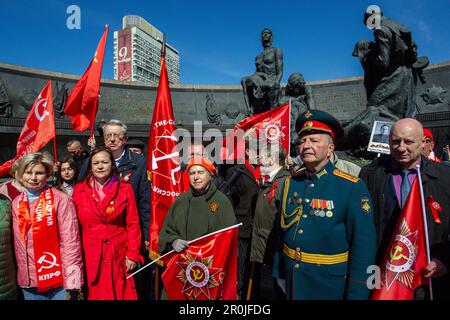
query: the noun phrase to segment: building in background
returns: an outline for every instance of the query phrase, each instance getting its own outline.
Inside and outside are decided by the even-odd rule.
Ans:
[[[163,38],[163,33],[140,16],[128,15],[123,17],[123,25],[122,30],[114,31],[114,79],[124,81],[138,81],[148,83],[158,83],[160,72],[160,57]],[[180,83],[180,60],[178,50],[166,43],[166,58],[169,83],[176,84]]]

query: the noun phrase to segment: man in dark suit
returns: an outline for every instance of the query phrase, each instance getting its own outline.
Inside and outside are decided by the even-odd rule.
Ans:
[[[396,224],[413,182],[417,175],[416,165],[420,165],[425,201],[431,257],[431,261],[426,268],[426,277],[433,278],[433,290],[435,299],[450,298],[447,270],[450,266],[449,227],[450,193],[449,189],[450,181],[450,169],[430,161],[421,155],[424,144],[422,125],[414,119],[406,118],[396,122],[391,129],[389,141],[391,155],[378,158],[362,169],[360,176],[365,182],[371,194],[374,204],[374,219],[377,235],[377,254],[376,263],[380,264],[391,240]],[[427,299],[429,290],[425,285],[416,289],[415,294],[415,299]]]
[[[239,177],[234,184],[230,186],[230,190],[231,198],[235,212],[237,223],[244,224],[239,228],[238,241],[238,294],[243,298],[245,292],[244,283],[246,283],[249,273],[249,248],[251,243],[251,239],[256,202],[258,194],[260,181],[260,171],[258,155],[256,148],[250,148],[248,140],[245,140],[245,160],[244,164],[238,164],[228,169],[225,180],[229,180],[232,175],[236,175],[236,171],[240,171]]]
[[[267,144],[260,152],[261,173],[266,177],[260,187],[256,203],[250,253],[253,289],[248,291],[255,300],[280,300],[284,299],[284,294],[272,277],[272,266],[275,248],[274,247],[275,241],[274,226],[278,210],[276,205],[281,198],[281,192],[285,178],[291,175],[284,165],[286,157],[286,151],[278,144]]]

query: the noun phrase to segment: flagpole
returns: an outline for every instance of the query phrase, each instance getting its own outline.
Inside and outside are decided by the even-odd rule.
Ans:
[[[421,205],[423,222],[425,239],[427,258],[427,264],[429,264],[431,260],[430,257],[430,251],[429,240],[428,229],[425,206],[424,193],[423,189],[421,173],[420,169],[420,165],[416,165],[417,173],[419,184],[420,193],[421,201]],[[430,300],[433,300],[432,278],[429,278]]]
[[[159,277],[160,279],[159,272],[159,264],[157,264],[155,268],[154,281],[155,285],[154,292],[155,296],[155,300],[159,300]],[[160,75],[163,65],[163,59],[165,60],[166,51],[166,47],[165,34],[163,34],[162,45],[161,50],[160,69]],[[161,259],[161,258],[165,256],[165,255],[153,261],[154,262],[155,262]],[[173,250],[169,252],[170,254]],[[136,273],[140,271],[138,269],[138,271]]]
[[[90,139],[93,137],[94,133],[95,120],[98,109],[100,94],[100,90],[99,91],[99,95],[97,97],[95,104],[94,103],[92,122],[90,132]],[[109,26],[110,25],[106,24],[105,27],[107,33],[106,36],[106,40],[107,38],[108,30]],[[100,85],[101,83],[101,76],[100,78]],[[102,63],[102,69],[103,67],[103,60]],[[99,90],[101,88],[101,84],[99,88]]]
[[[94,105],[93,112],[92,121],[90,131],[90,135],[89,139],[93,139],[92,138],[94,134],[94,132],[95,120],[97,111],[99,102],[99,99],[100,95],[98,95],[97,99]]]
[[[56,133],[55,131],[55,136],[53,140],[53,145],[54,159],[54,163],[57,164],[58,162],[57,150],[56,143]]]
[[[154,300],[159,300],[159,265],[157,264],[155,268],[155,272],[154,291]]]
[[[222,232],[227,231],[234,228],[238,227],[242,225],[242,223],[240,223],[235,225],[234,225],[208,234],[195,239],[188,242],[188,244],[191,244],[197,241],[216,234]],[[149,266],[165,257],[175,251],[173,250],[172,250],[167,253],[163,255],[152,261],[146,265],[142,267],[127,277],[126,279],[128,279],[141,271]]]
[[[192,244],[192,243],[205,238],[216,234],[222,232],[227,231],[229,230],[240,226],[244,224],[242,223],[241,223],[225,228],[219,230],[208,234],[190,241],[189,240],[188,244]]]
[[[252,261],[252,264],[250,277],[247,290],[246,299],[248,302],[251,298],[251,295],[253,283],[253,280],[255,268],[255,263],[256,262]]]

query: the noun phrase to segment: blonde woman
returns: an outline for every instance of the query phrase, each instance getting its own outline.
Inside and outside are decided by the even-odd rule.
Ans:
[[[22,288],[25,300],[65,300],[67,291],[79,291],[83,284],[83,267],[79,228],[74,204],[70,197],[64,193],[47,185],[46,180],[51,175],[54,163],[52,157],[45,153],[32,153],[23,157],[17,169],[17,174],[25,189],[12,203],[12,218],[15,252],[17,264],[17,284]]]

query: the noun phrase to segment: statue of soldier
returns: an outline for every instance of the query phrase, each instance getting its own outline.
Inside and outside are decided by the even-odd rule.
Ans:
[[[283,73],[283,58],[281,49],[272,47],[273,35],[271,29],[265,28],[261,34],[261,39],[264,51],[255,58],[256,71],[251,75],[242,78],[241,83],[247,108],[247,115],[257,114],[268,110],[271,108],[275,107],[279,99],[280,89],[280,83]]]
[[[357,141],[358,146],[352,146],[361,149],[366,147],[372,126],[374,121],[396,121],[402,118],[416,116],[416,91],[417,81],[425,82],[421,71],[429,64],[428,57],[417,57],[417,47],[412,38],[411,31],[398,21],[394,21],[384,16],[380,10],[380,24],[374,28],[374,43],[367,40],[359,41],[356,46],[353,55],[359,57],[365,72],[364,82],[367,95],[367,109],[346,125],[346,132],[348,136],[352,136],[353,142]],[[366,11],[364,18],[364,24],[368,25],[369,19],[373,16],[373,12]]]

